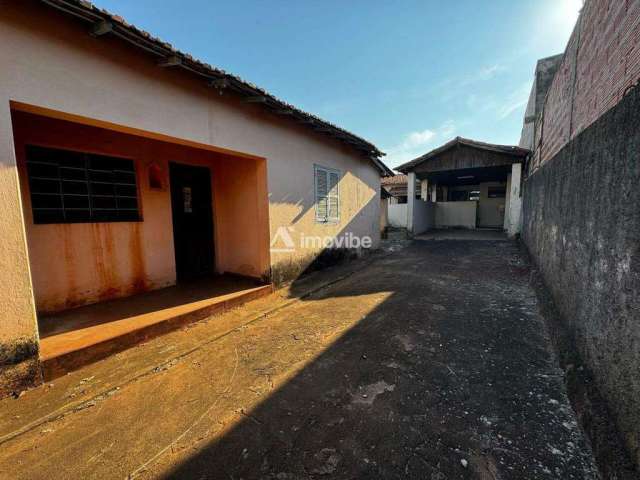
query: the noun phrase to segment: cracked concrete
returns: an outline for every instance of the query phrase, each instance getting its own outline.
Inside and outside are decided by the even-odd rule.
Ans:
[[[372,259],[359,270],[295,303],[277,294],[125,352],[19,397],[0,402],[0,476],[17,479],[58,478],[361,478],[594,479],[598,477],[589,446],[579,427],[566,394],[563,375],[553,354],[535,294],[528,280],[529,269],[514,243],[501,241],[418,241],[403,250]],[[287,296],[297,298],[304,289],[304,281],[287,289]],[[269,302],[282,301],[286,306],[264,316]],[[49,421],[39,424],[36,419],[50,414]]]

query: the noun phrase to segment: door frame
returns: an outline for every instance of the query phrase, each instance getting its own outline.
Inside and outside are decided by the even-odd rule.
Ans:
[[[176,214],[174,200],[175,182],[174,171],[181,169],[194,169],[206,171],[208,179],[207,185],[208,197],[208,220],[205,234],[209,237],[209,243],[211,246],[211,252],[209,268],[209,275],[214,275],[216,272],[216,249],[214,203],[213,178],[212,169],[208,165],[184,163],[173,161],[169,161],[169,194],[171,207],[173,240],[174,246],[174,255],[176,278],[176,283],[192,280],[199,275],[193,275],[185,274],[179,266],[182,259],[178,259],[178,247],[177,242],[178,226],[176,222]]]

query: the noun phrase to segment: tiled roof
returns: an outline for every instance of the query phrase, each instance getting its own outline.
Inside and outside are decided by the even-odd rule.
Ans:
[[[427,160],[445,151],[458,145],[463,145],[482,150],[490,151],[507,154],[520,157],[526,157],[530,152],[529,150],[515,146],[491,144],[477,141],[460,137],[457,137],[452,140],[437,148],[396,168],[396,170],[406,173],[410,172],[413,168]]]
[[[392,185],[407,184],[408,180],[407,179],[407,175],[401,174],[395,174],[397,175],[382,178],[381,181],[382,185],[386,186],[388,185]]]
[[[94,36],[113,35],[156,58],[158,65],[182,69],[203,79],[213,88],[242,97],[246,102],[259,104],[273,113],[298,122],[320,134],[328,135],[354,148],[367,156],[384,176],[394,174],[380,159],[384,154],[371,143],[352,133],[275,97],[263,89],[236,76],[201,61],[172,47],[172,45],[128,23],[121,17],[99,8],[85,0],[40,0],[44,3],[60,11],[85,21],[91,24],[90,31]]]

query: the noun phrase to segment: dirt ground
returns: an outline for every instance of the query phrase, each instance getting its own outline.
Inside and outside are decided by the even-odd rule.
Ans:
[[[515,243],[504,241],[416,241],[407,248],[325,272],[237,310],[165,336],[85,368],[19,397],[0,401],[0,478],[23,479],[88,478],[264,478],[284,479],[329,478],[511,479],[598,479],[593,457],[567,399],[563,374],[554,358],[527,267]]]

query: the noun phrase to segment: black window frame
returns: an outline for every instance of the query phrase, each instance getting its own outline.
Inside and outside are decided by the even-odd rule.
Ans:
[[[30,193],[33,222],[39,224],[100,223],[133,222],[142,221],[139,191],[135,160],[131,158],[32,144],[25,146],[26,170]]]

